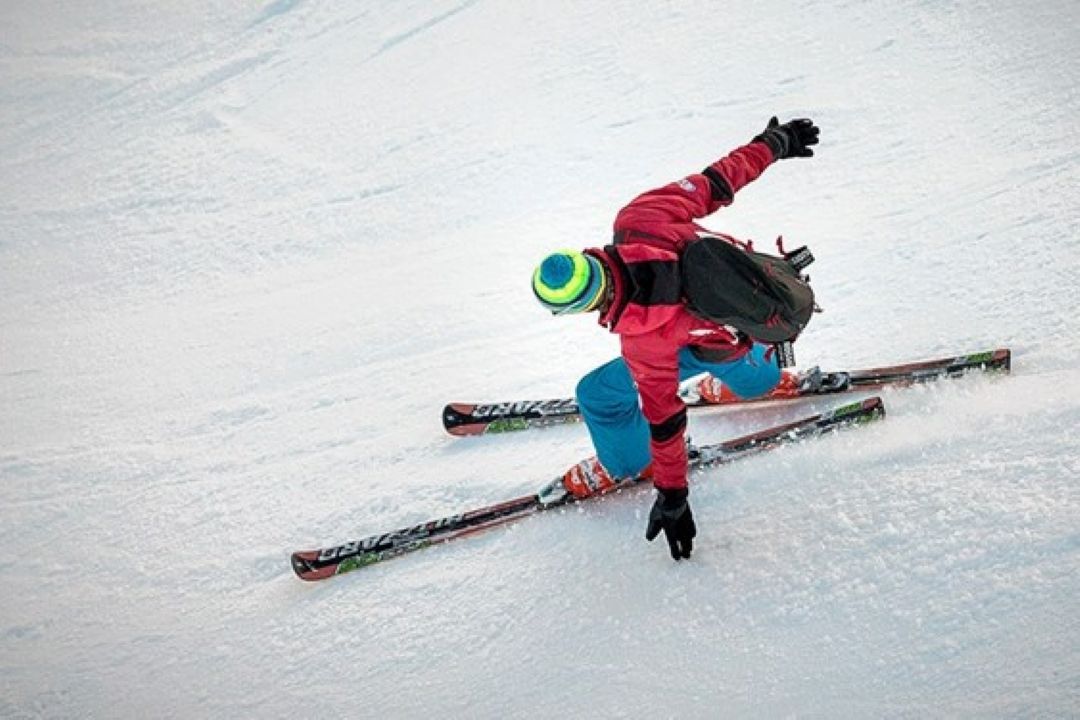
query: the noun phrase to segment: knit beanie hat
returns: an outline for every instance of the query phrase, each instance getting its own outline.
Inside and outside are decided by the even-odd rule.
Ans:
[[[608,279],[600,261],[592,256],[578,251],[562,250],[547,256],[535,270],[532,281],[533,291],[540,303],[556,315],[586,312],[593,310],[600,306],[607,293]]]

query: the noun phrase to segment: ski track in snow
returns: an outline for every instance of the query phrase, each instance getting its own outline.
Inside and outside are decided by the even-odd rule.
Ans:
[[[18,1],[0,7],[0,292],[0,581],[0,717],[560,717],[1075,717],[1080,714],[1079,327],[1071,296],[1080,267],[1077,3],[815,3],[811,1],[709,4],[401,2],[345,7],[288,0],[240,4]],[[536,260],[552,248],[605,244],[615,212],[635,194],[697,170],[758,132],[770,115],[814,117],[823,129],[818,158],[777,164],[706,224],[768,245],[777,233],[815,249],[814,281],[825,309],[798,344],[802,362],[852,368],[1010,345],[1015,373],[886,392],[887,421],[695,475],[693,497],[701,533],[693,561],[676,565],[642,537],[649,492],[630,491],[315,584],[298,583],[287,564],[288,552],[380,532],[530,492],[592,450],[580,425],[468,441],[444,436],[438,418],[443,402],[566,396],[580,375],[616,353],[617,343],[586,319],[553,320],[536,308],[525,283]],[[694,414],[690,434],[701,440],[730,437],[804,413],[805,406]]]

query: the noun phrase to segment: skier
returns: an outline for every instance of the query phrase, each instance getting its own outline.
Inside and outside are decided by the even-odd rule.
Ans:
[[[781,124],[774,116],[762,133],[697,174],[640,195],[620,211],[615,219],[613,245],[579,251],[565,250],[548,255],[535,270],[531,283],[538,301],[555,315],[598,311],[600,324],[620,336],[621,356],[591,371],[577,384],[576,399],[598,455],[571,468],[564,476],[565,487],[579,497],[608,489],[628,478],[650,476],[657,494],[647,522],[646,539],[652,542],[663,530],[673,559],[689,558],[697,528],[688,502],[686,426],[686,407],[678,392],[681,381],[706,372],[722,383],[724,389],[742,398],[762,396],[780,386],[797,384],[798,378],[781,370],[771,346],[756,341],[743,332],[692,313],[683,291],[680,260],[689,245],[705,234],[747,250],[749,245],[729,236],[708,232],[694,222],[731,203],[736,192],[759,176],[774,160],[811,156],[820,131],[810,119],[797,119]],[[715,277],[715,283],[725,283],[725,277]]]

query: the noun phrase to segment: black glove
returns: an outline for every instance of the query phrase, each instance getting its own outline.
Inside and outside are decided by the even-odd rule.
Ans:
[[[818,144],[819,128],[809,119],[796,119],[780,125],[776,116],[773,115],[764,131],[752,140],[767,143],[777,160],[795,157],[813,157],[815,152],[807,146]]]
[[[673,559],[678,560],[690,557],[693,544],[693,539],[696,535],[696,526],[687,499],[688,491],[685,487],[681,489],[663,490],[657,489],[657,496],[650,513],[645,536],[648,541],[654,540],[662,529],[665,534]]]

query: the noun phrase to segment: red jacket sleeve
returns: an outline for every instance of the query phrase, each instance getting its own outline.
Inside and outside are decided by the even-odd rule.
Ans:
[[[637,232],[679,245],[687,236],[687,231],[693,229],[693,220],[702,218],[731,203],[735,193],[758,177],[774,160],[771,149],[763,142],[753,142],[737,149],[713,163],[702,172],[640,195],[618,213],[615,222],[615,233]]]

